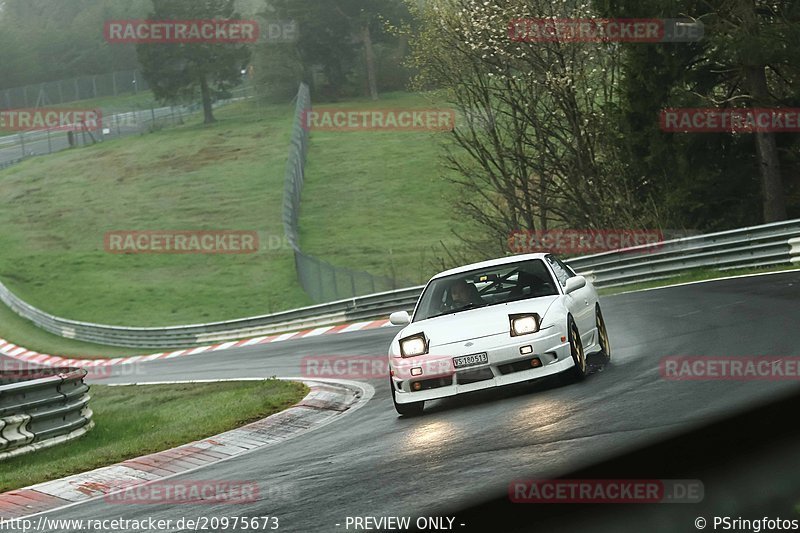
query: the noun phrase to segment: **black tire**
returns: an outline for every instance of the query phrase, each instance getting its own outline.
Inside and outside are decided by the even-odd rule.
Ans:
[[[572,317],[569,317],[567,326],[568,328],[568,338],[572,357],[575,364],[570,371],[570,377],[575,381],[581,381],[585,379],[588,373],[588,367],[584,350],[578,329]]]
[[[598,335],[598,340],[601,348],[600,352],[607,362],[611,361],[612,355],[610,340],[608,336],[606,325],[599,306],[598,304],[596,311],[596,324]]]
[[[392,394],[392,398],[395,409],[400,416],[407,417],[412,417],[422,415],[424,408],[424,401],[415,402],[404,404],[399,404],[396,400],[394,384],[390,377],[390,386]]]

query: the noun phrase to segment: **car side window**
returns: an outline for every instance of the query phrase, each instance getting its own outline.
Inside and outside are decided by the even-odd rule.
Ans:
[[[569,271],[560,264],[558,260],[551,256],[546,256],[546,259],[551,266],[558,280],[562,287],[566,287],[567,280],[571,277]]]

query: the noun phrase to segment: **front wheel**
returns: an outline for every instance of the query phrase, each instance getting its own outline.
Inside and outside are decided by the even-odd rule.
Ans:
[[[571,376],[575,382],[584,380],[588,373],[588,368],[584,351],[580,335],[577,327],[571,316],[568,320],[568,337],[571,354],[574,362],[574,366],[571,370]]]
[[[390,377],[390,385],[394,407],[398,414],[404,417],[412,417],[421,415],[424,409],[424,401],[413,402],[405,404],[397,403],[396,398],[394,384]]]

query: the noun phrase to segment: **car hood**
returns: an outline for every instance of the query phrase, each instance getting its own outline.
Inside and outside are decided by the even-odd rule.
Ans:
[[[474,309],[412,323],[402,331],[402,338],[422,332],[430,339],[430,346],[434,347],[496,335],[509,333],[510,326],[508,316],[512,314],[529,313],[536,313],[543,319],[547,311],[560,296],[546,296]]]

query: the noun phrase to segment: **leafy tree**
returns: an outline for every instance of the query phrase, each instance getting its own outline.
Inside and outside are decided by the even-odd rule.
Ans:
[[[268,19],[295,20],[299,27],[299,41],[289,50],[284,46],[266,45],[261,52],[267,65],[274,65],[276,60],[269,55],[288,52],[300,66],[303,79],[313,85],[313,70],[319,66],[328,84],[327,96],[335,98],[343,94],[352,81],[354,72],[361,70],[365,73],[366,94],[375,100],[379,95],[381,58],[393,62],[398,69],[401,61],[389,53],[382,55],[382,46],[397,47],[402,45],[384,29],[385,22],[399,23],[410,16],[402,0],[334,0],[330,2],[321,2],[317,0],[268,0],[263,15]],[[270,69],[263,69],[265,82],[275,73]]]
[[[710,21],[709,58],[714,64],[723,66],[718,75],[720,88],[726,92],[702,95],[717,105],[728,107],[742,101],[749,107],[796,107],[800,102],[800,88],[797,84],[800,67],[796,59],[800,56],[800,5],[793,1],[716,0],[710,3],[716,11]],[[772,132],[757,132],[751,135],[759,174],[763,221],[770,222],[787,219],[786,199],[778,136],[783,135]],[[788,140],[797,141],[797,135],[790,135]]]
[[[193,97],[199,89],[204,111],[204,123],[215,122],[212,105],[215,95],[223,94],[242,82],[242,69],[247,66],[252,53],[247,44],[209,43],[161,43],[157,44],[139,44],[136,48],[144,75],[157,99],[166,102]],[[147,18],[153,20],[230,19],[242,18],[235,8],[235,0],[153,0],[153,10]]]
[[[595,5],[605,17],[692,17],[705,23],[705,36],[700,42],[667,44],[623,44],[625,76],[621,80],[622,98],[619,128],[626,134],[621,138],[635,172],[649,177],[649,189],[662,198],[662,208],[669,221],[702,229],[719,229],[786,219],[787,178],[797,175],[798,135],[782,133],[731,134],[719,133],[672,134],[659,131],[655,118],[663,107],[798,107],[798,65],[796,59],[800,53],[800,18],[797,4],[789,1],[716,0],[712,1],[678,0],[596,0]],[[788,208],[800,215],[800,206],[796,203]]]
[[[474,249],[504,253],[509,232],[516,229],[546,229],[566,225],[579,228],[640,227],[657,216],[648,206],[631,201],[641,184],[626,180],[626,161],[617,151],[614,117],[619,73],[618,48],[603,43],[513,42],[508,34],[509,21],[534,17],[585,18],[593,13],[571,2],[555,3],[548,0],[441,0],[417,11],[421,31],[410,34],[413,66],[418,69],[417,88],[438,88],[459,111],[463,119],[452,135],[454,149],[449,151],[445,161],[464,191],[456,205],[464,215],[481,223],[488,236],[473,243]]]
[[[115,0],[62,0],[55,2],[48,0],[4,0],[0,9],[0,59],[3,75],[0,79],[0,87],[5,88],[96,74],[103,74],[116,70],[130,70],[138,67],[134,46],[124,44],[110,45],[104,41],[103,28],[106,20],[117,18],[142,18],[147,12],[148,0],[132,0],[126,3]]]

